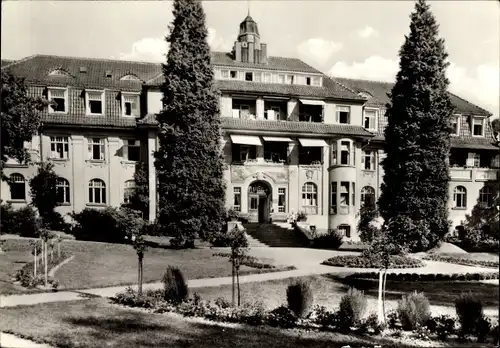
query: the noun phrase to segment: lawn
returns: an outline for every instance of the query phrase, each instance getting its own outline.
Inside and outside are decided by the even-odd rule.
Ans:
[[[137,257],[133,248],[129,245],[74,241],[63,241],[61,248],[68,253],[75,255],[74,259],[60,268],[55,274],[55,278],[59,281],[60,289],[76,289],[135,284],[137,280]],[[213,256],[215,251],[207,248],[184,250],[178,250],[159,248],[148,248],[144,257],[144,282],[159,281],[168,265],[179,267],[187,279],[190,279],[231,276],[231,265],[226,258]],[[5,244],[6,253],[0,254],[0,293],[5,294],[20,292],[19,287],[9,283],[11,276],[26,262],[31,260],[29,249],[29,239],[8,239]],[[263,270],[242,266],[241,270],[243,274],[262,272]]]
[[[386,291],[386,308],[391,309],[396,308],[397,302],[402,296],[415,290],[423,291],[428,298],[436,314],[448,314],[455,315],[454,300],[461,292],[472,291],[478,298],[482,300],[485,307],[490,307],[486,314],[498,317],[499,291],[498,285],[470,282],[396,282],[388,281]],[[341,298],[347,291],[352,284],[358,289],[363,290],[368,298],[368,313],[376,312],[377,308],[378,285],[377,281],[367,280],[346,281],[330,275],[317,275],[302,278],[310,280],[313,289],[314,297],[314,303],[332,309],[337,309]],[[255,283],[246,283],[241,285],[242,302],[250,302],[261,301],[270,309],[286,303],[286,288],[294,279],[286,279]],[[225,286],[195,289],[195,292],[199,293],[204,299],[210,299],[215,300],[218,296],[231,300],[231,286]]]
[[[500,258],[499,254],[497,253],[478,252],[476,253],[445,253],[439,254],[440,256],[449,257],[454,257],[462,259],[470,260],[483,261],[494,261],[498,263]]]
[[[195,318],[183,318],[174,314],[153,314],[138,310],[124,308],[109,304],[106,299],[91,299],[85,301],[43,304],[38,305],[4,309],[0,310],[0,330],[16,334],[35,341],[63,347],[167,347],[178,348],[217,347],[221,348],[246,347],[285,347],[289,348],[310,347],[338,347],[349,344],[352,348],[379,344],[385,347],[411,347],[400,342],[396,343],[387,339],[372,337],[361,337],[333,333],[298,330],[283,330],[267,327],[258,327],[233,324],[218,324]]]

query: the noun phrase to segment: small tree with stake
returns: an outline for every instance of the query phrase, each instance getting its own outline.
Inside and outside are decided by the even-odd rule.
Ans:
[[[143,234],[145,222],[142,218],[142,212],[122,207],[119,214],[123,217],[120,222],[120,227],[125,233],[125,238],[130,238],[133,247],[137,254],[138,258],[138,294],[142,296],[143,270],[143,260],[145,251],[147,247],[144,238]]]
[[[245,233],[245,229],[240,229],[236,225],[228,234],[228,238],[231,251],[229,259],[232,265],[232,305],[235,306],[235,279],[236,277],[237,289],[237,303],[240,307],[241,299],[239,277],[239,272],[241,265],[247,254],[248,250],[248,242]]]

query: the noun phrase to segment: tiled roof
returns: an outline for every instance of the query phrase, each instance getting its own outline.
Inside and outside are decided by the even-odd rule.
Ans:
[[[357,93],[364,93],[368,92],[372,97],[367,101],[366,105],[371,106],[384,107],[390,101],[387,95],[391,91],[394,84],[385,82],[354,79],[333,77],[334,80]],[[449,92],[452,104],[456,107],[456,112],[468,114],[483,115],[490,115],[491,113]]]
[[[113,118],[98,116],[72,115],[69,118],[68,115],[63,115],[45,114],[42,118],[44,124],[56,125],[75,126],[82,126],[88,128],[135,128],[137,124],[136,119],[120,117],[121,118]]]
[[[367,131],[361,126],[329,124],[306,122],[284,121],[252,120],[247,120],[236,118],[221,117],[221,128],[227,130],[246,130],[263,131],[289,133],[304,133],[328,135],[335,134],[372,137],[374,134]],[[157,123],[155,114],[149,114],[138,123],[141,124],[156,125]]]
[[[472,137],[468,136],[464,137],[451,137],[451,147],[454,148],[475,149],[492,150],[499,150],[499,146],[495,144],[492,138],[488,137]],[[383,134],[377,134],[371,141],[383,142],[384,138]]]
[[[311,73],[323,75],[321,72],[305,63],[299,59],[295,58],[276,57],[270,56],[267,63],[243,63],[234,61],[229,53],[214,51],[211,53],[212,65],[235,67],[250,68],[287,71]]]
[[[5,68],[18,77],[24,77],[28,83],[36,85],[65,86],[70,85],[76,87],[102,89],[102,88],[122,90],[142,90],[142,86],[143,82],[151,79],[161,73],[161,64],[99,59],[53,56],[47,55],[37,55],[14,62]],[[136,75],[141,81],[130,81],[132,80],[121,81],[120,78],[128,74]],[[60,69],[68,74],[68,76],[49,76],[48,74],[56,69]],[[105,77],[107,70],[111,72],[112,78]],[[79,72],[81,67],[86,67],[86,73]]]

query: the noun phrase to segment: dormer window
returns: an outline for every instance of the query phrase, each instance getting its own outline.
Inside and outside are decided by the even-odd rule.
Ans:
[[[230,75],[231,79],[237,79],[237,71],[232,70],[231,72],[230,70]]]
[[[312,85],[315,86],[321,86],[321,78],[317,76],[316,76],[312,78]]]
[[[48,100],[52,102],[48,109],[49,113],[67,113],[67,107],[68,93],[66,88],[48,88]]]
[[[472,128],[472,130],[473,136],[478,137],[484,137],[484,132],[485,128],[484,126],[485,118],[481,117],[473,117]]]
[[[285,79],[285,83],[288,84],[293,84],[294,80],[294,76],[292,75],[286,75]]]
[[[461,116],[459,115],[453,115],[451,121],[451,125],[452,129],[451,134],[453,136],[458,136],[460,133],[460,122]]]
[[[279,74],[278,77],[278,83],[283,84],[285,83],[285,75]]]
[[[264,82],[269,83],[273,82],[272,81],[272,77],[271,73],[264,73]]]
[[[229,70],[225,69],[224,69],[222,70],[221,71],[221,78],[225,79],[229,78]]]
[[[254,73],[253,74],[254,82],[261,82],[262,80],[262,73],[260,72],[256,72]]]
[[[350,124],[350,107],[348,106],[337,106],[336,109],[336,119],[337,123],[344,124]]]
[[[104,91],[89,90],[87,91],[86,92],[86,111],[87,115],[103,115],[104,113]]]
[[[69,73],[62,69],[55,69],[49,73],[49,76],[55,76],[66,77],[70,77],[71,75]]]
[[[140,101],[139,94],[137,93],[128,93],[122,92],[122,115],[125,117],[140,117]]]
[[[136,76],[131,74],[127,74],[120,78],[120,80],[138,81],[140,81],[140,79]]]
[[[245,72],[245,81],[253,81],[253,73],[251,72]]]
[[[365,109],[364,112],[364,116],[363,125],[365,129],[370,130],[376,130],[376,128],[377,110],[371,109]]]

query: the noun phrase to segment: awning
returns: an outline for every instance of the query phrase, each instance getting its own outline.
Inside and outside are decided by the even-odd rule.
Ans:
[[[232,143],[237,144],[253,145],[262,146],[262,142],[258,136],[238,135],[230,135],[230,136]]]
[[[263,137],[264,141],[273,142],[292,142],[292,139],[288,137]]]
[[[300,138],[298,139],[301,145],[305,147],[324,147],[329,145],[323,140],[321,139],[300,139]]]
[[[325,102],[320,100],[315,100],[303,99],[299,99],[302,104],[309,105],[319,105],[324,106],[325,104]]]

